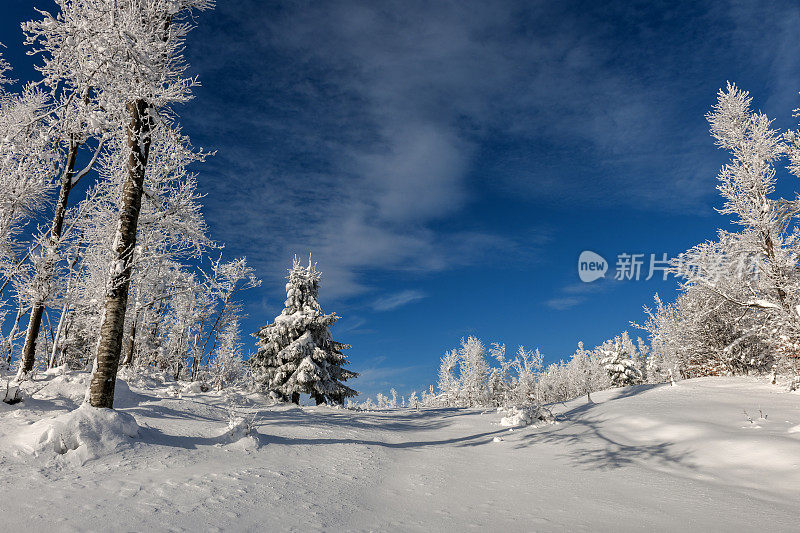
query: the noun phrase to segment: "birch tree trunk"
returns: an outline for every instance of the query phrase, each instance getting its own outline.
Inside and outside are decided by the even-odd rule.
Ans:
[[[49,247],[45,252],[50,255],[43,268],[48,270],[42,274],[46,278],[52,277],[54,265],[50,262],[55,260],[54,253],[62,234],[63,226],[69,195],[73,186],[74,169],[78,150],[80,144],[73,139],[70,144],[65,171],[62,178],[59,198],[56,206],[50,234]],[[32,370],[35,362],[36,343],[40,332],[44,307],[44,301],[36,301],[32,309],[27,328],[26,337],[21,356],[22,361],[21,374],[27,374]]]
[[[126,104],[130,119],[127,131],[127,145],[129,151],[126,176],[114,245],[115,258],[111,265],[103,312],[94,370],[89,389],[89,403],[94,407],[113,408],[115,382],[119,364],[124,332],[124,324],[137,228],[143,192],[145,172],[151,141],[151,125],[150,107],[144,99],[137,99]]]

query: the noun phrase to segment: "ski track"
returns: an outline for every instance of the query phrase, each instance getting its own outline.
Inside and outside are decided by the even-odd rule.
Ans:
[[[255,416],[256,436],[228,444],[220,440],[229,420],[224,398],[213,393],[174,397],[164,390],[133,389],[139,398],[120,409],[133,415],[142,429],[132,446],[80,466],[70,463],[67,456],[30,456],[9,443],[16,429],[74,404],[41,400],[0,411],[0,463],[2,467],[0,508],[6,531],[265,531],[461,531],[468,530],[529,531],[754,530],[795,531],[800,527],[795,500],[800,484],[800,397],[752,378],[704,378],[667,386],[643,386],[595,393],[593,405],[580,398],[554,407],[558,424],[509,430],[499,425],[500,413],[466,409],[435,409],[359,412],[323,407],[268,406],[250,397],[250,406],[238,408],[238,415]]]

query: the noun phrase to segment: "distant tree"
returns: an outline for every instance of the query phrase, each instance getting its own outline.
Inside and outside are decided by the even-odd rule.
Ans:
[[[475,337],[469,336],[466,341],[462,341],[459,351],[460,378],[461,384],[461,397],[466,406],[479,406],[486,405],[488,401],[488,393],[487,382],[489,375],[489,366],[486,360],[486,349],[482,342]]]
[[[461,346],[457,349],[446,352],[440,363],[438,388],[440,393],[436,396],[438,403],[448,406],[463,407],[488,406],[492,401],[490,393],[491,383],[491,370],[486,358],[486,349],[482,342],[475,337],[471,336],[461,340]]]
[[[324,314],[317,300],[321,274],[310,260],[308,266],[302,266],[296,256],[289,271],[285,308],[272,324],[267,324],[256,333],[258,350],[251,360],[257,379],[263,388],[295,403],[299,403],[300,393],[309,393],[318,405],[325,402],[343,404],[346,398],[358,395],[356,391],[346,386],[343,382],[359,375],[344,368],[349,363],[342,351],[351,347],[333,340],[329,328],[340,318],[334,314]]]
[[[456,374],[459,360],[459,356],[457,350],[450,350],[445,353],[441,360],[438,377],[438,385],[439,395],[443,404],[447,406],[457,406],[460,393],[460,382]]]
[[[246,369],[241,350],[239,320],[235,319],[228,322],[220,334],[218,344],[215,350],[210,372],[212,384],[216,390],[221,390],[227,386],[242,380],[246,372]]]
[[[591,392],[602,388],[601,380],[606,376],[603,368],[598,362],[591,351],[584,348],[583,342],[579,342],[577,349],[570,360],[569,365],[572,371],[571,376],[575,383],[578,392],[586,394],[588,402],[592,403]]]
[[[412,391],[412,392],[408,399],[408,404],[407,404],[409,408],[418,409],[419,409],[421,403],[416,391]]]

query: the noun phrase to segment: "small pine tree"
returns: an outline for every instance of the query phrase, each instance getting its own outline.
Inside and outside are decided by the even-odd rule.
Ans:
[[[300,393],[309,393],[319,405],[325,401],[343,405],[345,398],[358,395],[356,391],[344,385],[343,382],[359,374],[343,368],[348,362],[342,351],[351,347],[333,340],[329,328],[339,317],[334,314],[324,314],[317,300],[319,284],[321,275],[310,261],[305,268],[295,256],[293,267],[289,270],[285,308],[272,324],[268,324],[256,333],[258,350],[251,361],[262,387],[298,404]]]
[[[599,349],[603,356],[601,363],[604,367],[614,387],[622,387],[641,383],[642,377],[640,370],[638,368],[638,362],[634,359],[635,355],[629,352],[629,348],[622,342],[618,336],[612,341],[608,341]]]

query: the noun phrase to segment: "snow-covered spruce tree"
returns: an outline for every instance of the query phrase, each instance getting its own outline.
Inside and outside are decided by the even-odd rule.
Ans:
[[[616,387],[622,387],[637,384],[641,382],[642,377],[635,354],[630,352],[630,348],[624,345],[620,337],[616,337],[613,341],[607,341],[598,349],[603,356],[601,361],[610,378],[612,385]]]
[[[299,404],[300,393],[309,393],[318,405],[325,402],[343,404],[346,398],[358,395],[356,391],[342,383],[358,375],[344,368],[349,363],[342,351],[351,347],[333,340],[329,328],[340,318],[334,314],[324,314],[317,300],[321,274],[311,262],[304,267],[296,256],[287,279],[285,308],[272,324],[267,324],[256,333],[258,349],[250,362],[264,391],[274,392],[282,398]]]

